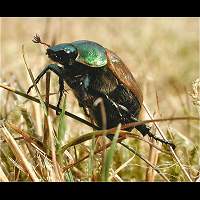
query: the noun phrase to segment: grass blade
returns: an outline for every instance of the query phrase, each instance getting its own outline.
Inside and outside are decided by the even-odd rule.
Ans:
[[[116,145],[120,130],[121,126],[121,124],[119,124],[117,128],[114,136],[112,142],[110,149],[108,150],[105,156],[102,172],[102,179],[100,180],[104,181],[108,181],[109,174],[109,170],[111,166],[113,158]]]
[[[19,146],[10,133],[4,125],[3,126],[3,134],[4,132],[3,136],[9,145],[17,159],[19,159],[21,162],[23,166],[26,170],[30,176],[33,181],[35,182],[39,182],[39,180],[31,164],[27,159],[25,156],[25,155],[19,147]]]
[[[24,50],[24,45],[22,45],[22,51],[23,57],[25,64],[27,70],[29,74],[35,88],[38,96],[39,96],[40,103],[42,107],[42,108],[44,111],[45,115],[47,115],[47,112],[46,107],[44,101],[43,101],[38,88],[35,82],[34,77],[30,68],[31,67],[28,67],[25,57]]]
[[[9,181],[2,169],[0,165],[0,182],[9,182]]]
[[[60,113],[59,119],[58,134],[58,138],[57,136],[58,142],[58,147],[59,149],[62,144],[62,140],[63,141],[66,129],[65,113],[66,105],[66,95],[64,98],[64,101],[61,114]]]
[[[190,176],[186,170],[185,169],[183,165],[173,149],[170,147],[170,150],[173,156],[179,165],[184,174],[190,182],[193,182]],[[160,134],[163,138],[164,139],[166,140],[166,138],[164,134],[160,128],[157,124],[158,123],[154,123],[155,127],[156,127]],[[153,119],[152,115],[151,115],[149,110],[145,104],[143,104],[144,107],[150,118],[153,120]]]
[[[50,132],[49,136],[50,142],[51,152],[52,160],[56,176],[56,181],[62,181],[62,178],[60,174],[61,174],[59,170],[60,170],[56,157],[55,141],[55,138],[53,134],[53,129],[51,121],[49,115],[48,117],[49,134]]]
[[[95,145],[95,135],[93,135],[91,143],[90,151],[88,165],[88,173],[89,181],[92,181],[92,178],[94,170],[94,159]]]
[[[47,116],[48,116],[49,112],[48,105],[49,107],[49,98],[50,82],[50,72],[47,72],[46,75],[46,99],[45,97],[46,103],[46,107],[47,115],[45,115],[44,113],[44,133],[43,142],[44,146],[46,149],[47,154],[49,154],[49,129]]]

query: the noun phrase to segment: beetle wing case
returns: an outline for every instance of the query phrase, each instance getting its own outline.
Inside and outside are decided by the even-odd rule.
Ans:
[[[142,91],[141,90],[133,76],[129,69],[127,67],[123,62],[115,53],[110,50],[106,49],[107,59],[107,64],[110,70],[112,71],[119,81],[123,83],[138,99],[140,103],[140,105],[142,105],[143,99]]]

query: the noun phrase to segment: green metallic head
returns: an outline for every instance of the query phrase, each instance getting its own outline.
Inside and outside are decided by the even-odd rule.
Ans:
[[[97,43],[85,40],[80,40],[82,41],[77,41],[70,43],[65,43],[52,46],[47,49],[47,55],[48,55],[50,59],[63,65],[72,65],[75,61],[86,65],[92,67],[101,67],[106,65],[107,64],[107,60],[105,48],[98,44]]]

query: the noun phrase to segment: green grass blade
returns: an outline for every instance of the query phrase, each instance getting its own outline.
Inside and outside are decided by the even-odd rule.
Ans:
[[[74,180],[71,170],[70,170],[65,173],[65,177],[66,181],[70,182],[74,182]]]
[[[91,181],[93,175],[94,169],[94,158],[95,144],[95,135],[93,135],[90,149],[90,152],[88,164],[88,173],[89,181]]]
[[[66,95],[64,98],[64,101],[61,113],[59,116],[58,134],[56,140],[56,146],[57,158],[60,164],[62,165],[64,163],[63,156],[63,152],[60,151],[64,137],[66,129],[65,113],[66,103]]]
[[[109,174],[109,170],[111,166],[114,154],[117,141],[120,131],[121,125],[120,123],[117,128],[114,136],[112,142],[110,149],[108,150],[105,156],[102,172],[102,175],[101,180],[105,182],[108,181]]]
[[[63,141],[66,129],[65,113],[66,103],[66,95],[64,98],[64,101],[61,114],[59,116],[59,120],[58,133],[57,142],[58,142],[57,147],[59,150],[62,144],[62,140]]]

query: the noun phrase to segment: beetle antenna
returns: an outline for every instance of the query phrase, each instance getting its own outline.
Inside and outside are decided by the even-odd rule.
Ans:
[[[40,37],[37,33],[34,37],[34,39],[32,41],[35,43],[39,43],[47,46],[50,47],[50,45],[46,43],[42,42]]]

